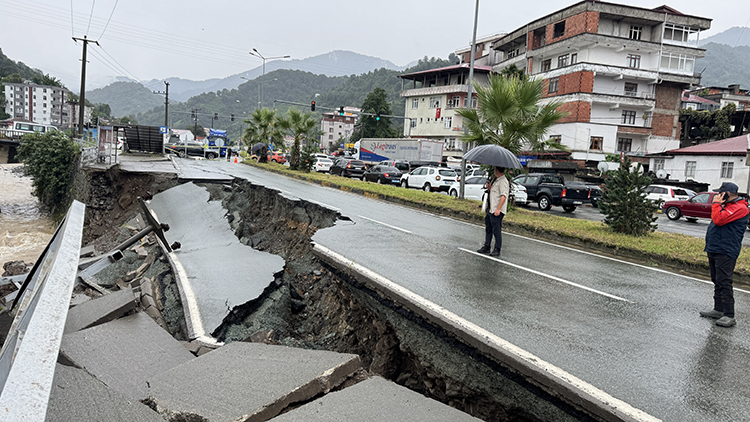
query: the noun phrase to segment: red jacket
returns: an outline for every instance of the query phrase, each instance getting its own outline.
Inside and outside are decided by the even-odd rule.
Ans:
[[[706,244],[704,252],[723,254],[731,257],[735,259],[739,256],[742,248],[742,241],[750,219],[750,213],[747,200],[741,198],[724,204],[716,202],[712,204],[712,222],[710,223],[706,233]]]
[[[739,198],[741,199],[724,204],[715,201],[712,205],[712,209],[711,220],[717,225],[722,226],[726,224],[739,219],[749,214],[748,204],[746,200]]]

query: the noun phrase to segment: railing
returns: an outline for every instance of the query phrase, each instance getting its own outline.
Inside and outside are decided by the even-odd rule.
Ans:
[[[77,271],[84,219],[85,205],[75,200],[61,225],[21,287],[11,310],[16,314],[0,355],[0,419],[8,421],[41,421],[45,420],[57,360]]]
[[[99,148],[95,139],[87,138],[82,139],[80,138],[74,138],[74,141],[80,145],[81,149],[81,166],[91,165],[97,162],[99,158]]]

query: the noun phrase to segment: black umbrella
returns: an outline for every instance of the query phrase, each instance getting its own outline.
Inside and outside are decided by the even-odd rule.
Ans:
[[[260,142],[255,144],[254,144],[251,149],[251,152],[257,152],[261,150],[262,150],[262,148],[266,146],[266,144],[262,142]]]
[[[489,165],[506,168],[522,168],[522,167],[517,157],[507,149],[498,145],[492,144],[477,146],[463,156],[465,160],[479,163]]]

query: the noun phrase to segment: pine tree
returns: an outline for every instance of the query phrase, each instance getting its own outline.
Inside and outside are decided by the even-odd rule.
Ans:
[[[613,231],[635,236],[642,236],[656,229],[657,225],[653,224],[658,218],[655,214],[659,208],[659,204],[646,199],[646,194],[645,190],[652,181],[650,177],[643,174],[640,163],[635,170],[631,172],[631,160],[627,155],[622,162],[619,169],[610,173],[605,185],[599,207],[601,213],[605,215],[604,223],[611,227]]]

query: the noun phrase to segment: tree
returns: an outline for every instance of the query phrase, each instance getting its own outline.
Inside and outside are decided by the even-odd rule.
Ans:
[[[680,120],[684,122],[682,136],[683,146],[688,146],[695,142],[727,139],[731,134],[731,129],[730,118],[736,111],[736,106],[732,102],[722,108],[714,111],[702,110],[684,109],[680,110]]]
[[[186,125],[185,129],[189,130],[193,133],[194,137],[205,137],[206,135],[205,130],[203,126],[192,124],[187,126]]]
[[[393,138],[398,136],[397,131],[392,127],[390,118],[382,117],[378,121],[375,116],[370,116],[364,115],[360,120],[360,130],[354,132],[350,138],[350,142],[355,142],[361,138]],[[391,115],[392,113],[390,105],[387,100],[387,94],[384,89],[377,87],[367,95],[361,108],[363,112],[375,114],[379,113],[382,115]]]
[[[539,152],[551,149],[563,149],[555,140],[545,139],[545,131],[565,115],[557,110],[561,103],[555,101],[542,106],[537,105],[542,96],[542,80],[532,81],[522,78],[491,75],[487,85],[473,84],[477,94],[479,108],[475,109],[460,108],[456,112],[463,117],[463,123],[468,129],[468,133],[461,138],[464,142],[480,144],[496,144],[506,148],[516,155],[526,151]]]
[[[262,142],[266,144],[272,144],[279,148],[283,148],[283,133],[276,128],[277,118],[276,111],[266,108],[261,109],[255,109],[251,115],[251,118],[243,121],[248,125],[243,138],[244,142],[250,147],[258,142]]]
[[[524,69],[519,69],[515,64],[511,64],[511,65],[505,68],[500,71],[500,75],[507,77],[513,77],[524,80],[528,78],[526,74]]]
[[[626,155],[618,170],[610,172],[606,180],[601,199],[598,203],[599,211],[606,216],[603,222],[616,232],[636,236],[642,236],[656,229],[658,225],[654,224],[658,217],[654,215],[658,210],[660,204],[647,200],[645,190],[652,180],[649,176],[643,174],[641,164],[633,171],[631,167],[631,160]]]
[[[18,159],[24,163],[25,172],[33,177],[34,194],[40,201],[54,213],[59,210],[65,210],[72,184],[73,172],[77,157],[80,151],[79,146],[71,138],[59,131],[51,131],[44,133],[34,133],[23,136],[18,147]]]
[[[40,85],[53,86],[60,87],[64,87],[59,79],[48,74],[36,74],[31,78],[34,83]]]
[[[303,113],[297,109],[292,108],[288,110],[287,118],[279,118],[276,123],[280,130],[291,133],[294,138],[294,142],[291,153],[290,166],[291,170],[297,170],[300,166],[300,142],[303,138],[308,140],[315,127],[316,121],[312,119],[310,113]]]

